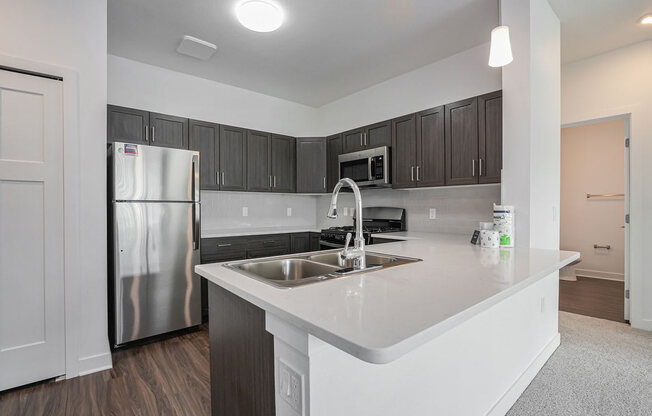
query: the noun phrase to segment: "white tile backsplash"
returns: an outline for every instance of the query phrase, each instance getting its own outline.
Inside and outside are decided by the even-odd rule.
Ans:
[[[460,234],[471,234],[473,230],[477,229],[479,221],[492,221],[493,211],[493,203],[500,203],[500,184],[459,187],[447,187],[424,189],[398,190],[388,189],[362,189],[363,206],[389,206],[407,209],[407,231],[434,232],[442,232]],[[320,228],[343,225],[352,225],[352,216],[341,216],[335,220],[325,218],[330,202],[330,196],[320,196],[317,205],[317,223]],[[338,200],[338,206],[354,207],[353,193],[341,193]],[[436,219],[430,219],[430,209],[436,209]]]
[[[227,192],[201,191],[202,211],[202,228],[206,230],[220,230],[224,231],[238,229],[276,227],[314,227],[316,223],[316,210],[317,196],[312,196],[285,194],[237,192]],[[247,216],[242,214],[246,206]],[[288,209],[291,209],[291,216],[288,216]]]
[[[353,220],[354,202],[353,193],[343,192],[339,195],[338,205],[341,215],[335,221],[325,217],[330,203],[330,195],[303,195],[262,193],[202,191],[202,228],[206,230],[245,230],[249,228],[283,227],[294,228],[300,227],[323,228],[339,225],[352,225]],[[446,187],[416,190],[370,189],[362,189],[363,206],[389,206],[407,208],[407,231],[442,232],[460,234],[469,234],[477,228],[480,221],[492,221],[493,203],[500,203],[500,185],[479,185],[463,187]],[[436,219],[430,219],[430,209],[436,209]],[[247,207],[247,216],[243,216],[243,207]],[[291,217],[287,214],[291,209]]]

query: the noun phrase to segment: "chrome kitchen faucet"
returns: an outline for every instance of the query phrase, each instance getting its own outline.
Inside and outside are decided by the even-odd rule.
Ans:
[[[353,260],[353,268],[356,270],[361,270],[366,268],[365,248],[365,243],[362,228],[363,224],[362,215],[362,206],[360,190],[355,182],[348,178],[341,178],[335,186],[332,195],[331,204],[328,212],[327,217],[333,219],[337,218],[337,199],[341,188],[345,185],[349,186],[353,191],[355,200],[355,210],[356,222],[354,244],[354,248],[349,250],[349,245],[352,237],[351,233],[347,233],[344,250],[340,254],[341,258],[345,260]]]

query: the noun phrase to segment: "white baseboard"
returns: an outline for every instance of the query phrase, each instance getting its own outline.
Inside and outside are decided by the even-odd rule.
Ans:
[[[504,416],[514,404],[525,390],[560,344],[560,335],[558,332],[548,343],[531,363],[525,371],[512,385],[487,414],[487,416]]]
[[[624,273],[618,273],[602,271],[585,269],[576,268],[575,271],[577,276],[593,278],[608,280],[620,281],[624,281]]]
[[[79,376],[81,376],[105,370],[112,368],[111,352],[108,352],[80,358],[79,361]]]

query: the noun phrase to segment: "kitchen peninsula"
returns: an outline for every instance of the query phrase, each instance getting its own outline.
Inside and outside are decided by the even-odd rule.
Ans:
[[[289,289],[281,289],[248,277],[219,263],[196,266],[197,273],[209,280],[212,395],[213,414],[256,414],[297,415],[504,414],[519,396],[560,343],[557,316],[558,292],[558,270],[578,258],[578,253],[553,250],[519,248],[509,249],[484,249],[469,244],[467,236],[433,234],[428,237],[372,246],[368,251],[390,255],[420,258],[420,262],[347,276]]]

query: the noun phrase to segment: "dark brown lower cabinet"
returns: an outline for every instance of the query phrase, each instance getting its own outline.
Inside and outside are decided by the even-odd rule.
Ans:
[[[307,232],[303,233],[293,233],[291,236],[291,253],[299,253],[306,252],[310,251],[310,233]]]
[[[210,362],[211,388],[211,412],[213,416],[273,416],[275,412],[274,363],[274,336],[265,330],[265,311],[212,283],[208,283],[209,309]]]

